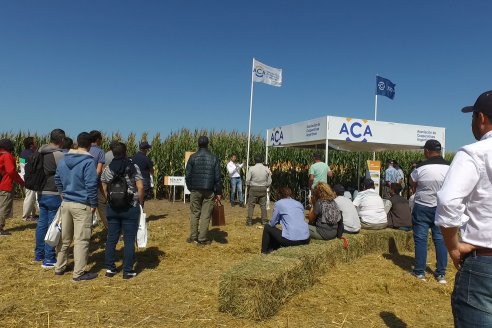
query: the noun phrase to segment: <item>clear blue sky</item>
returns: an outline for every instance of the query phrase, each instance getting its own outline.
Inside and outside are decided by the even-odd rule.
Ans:
[[[247,131],[248,123],[252,57],[266,64],[284,69],[284,84],[281,89],[256,82],[253,109],[253,132],[265,135],[265,129],[327,115],[373,119],[375,80],[376,73],[397,83],[395,100],[380,97],[378,120],[446,127],[447,149],[454,150],[474,140],[470,130],[471,115],[460,113],[461,107],[472,104],[481,92],[492,89],[491,1],[293,1],[42,1],[15,0],[0,2],[0,130],[16,132],[20,129],[46,133],[53,128],[62,127],[74,138],[80,131],[98,129],[106,133],[119,131],[126,136],[129,132],[167,135],[183,127]]]

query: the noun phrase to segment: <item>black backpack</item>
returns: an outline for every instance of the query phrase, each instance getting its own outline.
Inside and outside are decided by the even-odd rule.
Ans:
[[[37,191],[42,191],[46,183],[47,177],[44,170],[44,154],[40,153],[41,152],[36,151],[31,158],[29,158],[25,166],[25,173],[24,177],[25,183],[25,187],[30,190]]]
[[[128,184],[124,174],[130,174],[131,170],[129,167],[129,163],[125,162],[122,170],[121,167],[117,172],[113,171],[114,173],[113,179],[111,180],[107,186],[107,194],[108,204],[114,209],[125,209],[129,208],[132,204],[133,194],[129,192],[128,188]]]

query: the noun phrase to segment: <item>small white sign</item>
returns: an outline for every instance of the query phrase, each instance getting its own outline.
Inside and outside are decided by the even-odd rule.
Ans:
[[[170,186],[185,186],[185,177],[179,176],[165,176],[164,183],[165,185]]]

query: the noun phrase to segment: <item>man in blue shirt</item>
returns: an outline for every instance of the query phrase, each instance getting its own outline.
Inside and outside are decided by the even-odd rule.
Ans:
[[[96,166],[96,171],[98,178],[99,183],[98,192],[98,200],[97,217],[102,221],[105,228],[107,229],[108,226],[105,212],[106,202],[106,195],[104,195],[100,181],[100,177],[102,173],[105,162],[105,155],[104,151],[100,147],[102,140],[102,136],[101,132],[93,129],[90,133],[91,146],[89,152],[93,157],[94,162]]]
[[[152,145],[145,141],[141,142],[139,147],[140,151],[135,154],[132,159],[133,163],[137,165],[139,168],[143,177],[145,200],[148,200],[152,198],[152,191],[151,176],[154,172],[153,167],[153,162],[147,155]]]

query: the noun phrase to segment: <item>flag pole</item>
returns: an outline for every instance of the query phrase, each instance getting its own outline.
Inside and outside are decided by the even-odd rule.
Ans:
[[[251,128],[252,114],[252,105],[253,101],[254,83],[253,79],[254,69],[254,63],[255,59],[253,58],[251,74],[251,82],[250,103],[249,119],[248,134],[247,150],[246,169],[246,176],[248,173],[249,169],[249,165],[250,145]],[[248,187],[249,186],[245,185],[245,193],[244,200],[246,203],[247,199]]]
[[[374,121],[377,121],[377,117],[378,101],[378,96],[376,91],[375,100],[375,108]],[[375,152],[373,152],[373,161],[375,161]],[[377,74],[376,77],[378,76]],[[377,85],[376,88],[378,87]]]

